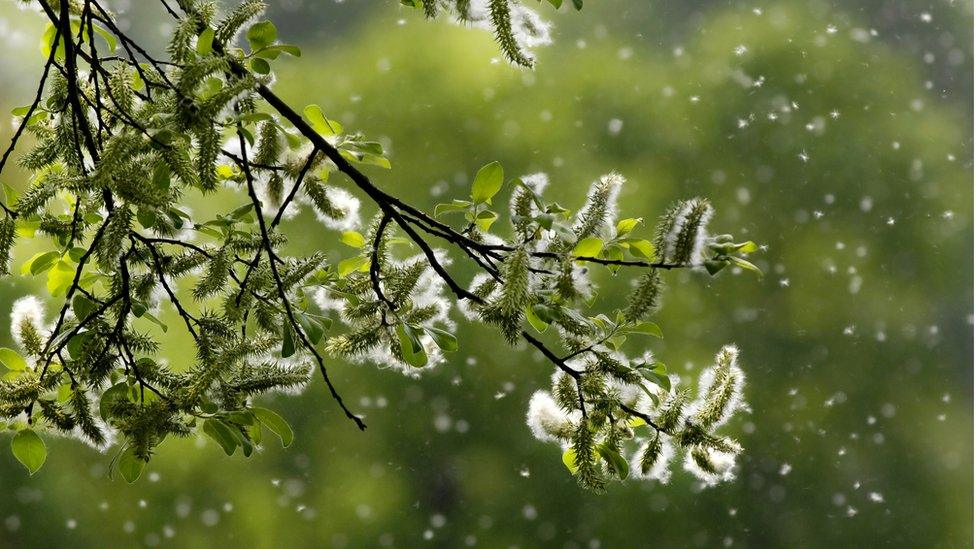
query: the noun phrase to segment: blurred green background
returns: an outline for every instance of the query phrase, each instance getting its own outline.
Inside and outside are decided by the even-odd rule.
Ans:
[[[424,19],[390,1],[323,2],[286,0],[270,2],[283,39],[303,47],[304,57],[278,63],[277,91],[298,106],[314,102],[347,127],[384,140],[394,168],[369,172],[381,186],[425,207],[465,193],[470,176],[484,163],[500,159],[510,176],[545,170],[550,176],[549,196],[577,206],[591,180],[616,169],[630,181],[621,196],[622,214],[653,219],[676,197],[711,197],[718,210],[711,228],[769,245],[755,260],[768,275],[760,281],[747,273],[668,273],[669,291],[658,317],[667,338],[652,345],[657,356],[691,380],[724,342],[740,345],[751,411],[726,428],[745,445],[737,481],[702,491],[678,465],[670,486],[628,481],[599,496],[580,491],[561,463],[557,447],[534,441],[523,422],[528,397],[549,382],[550,368],[529,349],[509,350],[494,330],[460,322],[462,352],[417,380],[370,366],[334,364],[331,370],[346,399],[367,416],[369,430],[362,434],[341,417],[318,378],[303,394],[269,398],[296,427],[297,442],[286,451],[271,445],[252,459],[228,458],[210,441],[167,441],[137,485],[106,479],[110,459],[73,440],[53,440],[46,468],[31,479],[7,452],[0,459],[0,547],[236,546],[265,547],[483,546],[488,547],[801,547],[832,546],[971,547],[973,536],[973,215],[972,1],[734,2],[610,0],[588,3],[582,13],[539,6],[554,26],[555,45],[538,50],[538,68],[530,73],[504,64],[488,33]],[[41,61],[36,44],[43,25],[36,15],[0,4],[0,113],[31,100]],[[153,2],[113,2],[128,28],[159,45],[170,24]],[[295,253],[321,248],[340,258],[336,237],[305,214],[290,222]],[[0,315],[32,287],[32,280],[0,280]],[[608,307],[626,299],[627,277],[599,273]],[[475,273],[459,256],[454,267],[464,281]],[[12,170],[3,180],[19,188],[26,182]],[[11,124],[1,125],[0,143],[10,140]]]

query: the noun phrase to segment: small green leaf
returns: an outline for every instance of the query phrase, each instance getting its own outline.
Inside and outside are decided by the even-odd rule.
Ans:
[[[362,256],[358,256],[346,259],[339,262],[338,267],[338,273],[340,277],[345,277],[354,272],[368,266],[370,262],[370,258]]]
[[[409,325],[401,322],[396,328],[403,360],[408,364],[414,367],[420,368],[426,366],[428,359],[427,355],[417,335]]]
[[[102,419],[107,421],[111,414],[111,409],[115,402],[122,399],[128,399],[130,396],[130,388],[127,381],[123,381],[112,386],[103,393],[99,402],[99,412]]]
[[[205,56],[209,55],[212,51],[212,47],[215,34],[214,29],[208,27],[199,35],[196,49],[198,54]]]
[[[524,312],[529,323],[537,332],[543,333],[549,328],[549,324],[538,317],[535,312],[533,307],[525,306]]]
[[[759,249],[758,245],[752,241],[742,242],[744,243],[733,244],[733,251],[747,254],[755,252]]]
[[[36,275],[46,271],[53,266],[61,254],[56,251],[50,251],[48,252],[40,252],[36,254],[23,264],[21,268],[21,273],[25,275],[27,274]]]
[[[625,235],[629,233],[639,224],[643,222],[643,218],[627,218],[619,221],[616,226],[616,230],[617,236]]]
[[[491,203],[492,197],[500,191],[504,182],[504,171],[500,163],[495,161],[484,166],[478,171],[472,185],[471,196],[473,202],[477,204],[484,203]]]
[[[168,326],[151,313],[147,312],[143,312],[142,317],[140,317],[150,321],[160,327],[160,328],[165,334],[168,330]]]
[[[626,329],[630,333],[649,335],[659,338],[663,338],[663,333],[660,327],[656,323],[648,321],[644,321]]]
[[[733,256],[729,258],[733,263],[742,268],[754,272],[761,278],[763,277],[763,273],[757,266],[746,260],[738,257]]]
[[[282,333],[282,339],[281,354],[282,358],[287,358],[293,355],[296,350],[296,346],[294,338],[294,333],[292,327],[287,323],[283,326]]]
[[[642,418],[633,416],[627,422],[628,427],[632,428],[636,428],[645,425],[647,425],[646,421]]]
[[[114,52],[117,47],[117,42],[116,37],[105,29],[97,25],[92,25],[92,28],[96,34],[97,34],[105,41],[108,46],[110,51]]]
[[[437,328],[429,327],[425,327],[424,329],[440,349],[447,352],[452,352],[457,351],[459,347],[457,338],[448,332]]]
[[[73,281],[75,273],[75,269],[67,262],[62,259],[57,262],[48,272],[47,283],[47,288],[50,294],[55,297],[66,294]]]
[[[481,232],[488,232],[493,224],[499,217],[496,212],[490,210],[486,210],[479,213],[475,219],[475,223]]]
[[[296,312],[295,316],[309,340],[314,345],[319,343],[324,335],[324,328],[316,319],[312,318],[301,312]]]
[[[435,218],[446,213],[453,213],[465,211],[473,204],[469,201],[455,200],[451,203],[442,203],[435,206],[434,212]]]
[[[275,412],[269,409],[257,407],[249,408],[259,422],[278,436],[283,447],[287,447],[291,445],[294,439],[294,434],[292,429],[286,420],[281,416]]]
[[[602,250],[603,249],[604,241],[597,237],[587,237],[579,241],[573,250],[572,255],[576,257],[584,258],[597,257]]]
[[[234,454],[239,443],[238,439],[227,425],[223,422],[219,420],[210,418],[205,420],[203,426],[203,432],[219,444],[225,453],[229,456]]]
[[[729,264],[729,260],[721,259],[723,260],[708,260],[703,263],[706,270],[709,274],[713,276],[722,270]]]
[[[578,469],[575,464],[576,458],[576,452],[574,448],[570,447],[563,452],[562,457],[562,461],[571,474],[575,475]]]
[[[621,242],[628,245],[630,253],[636,257],[652,261],[654,260],[656,251],[654,246],[650,241],[643,239],[625,239]]]
[[[277,38],[277,30],[274,24],[269,21],[261,21],[251,26],[246,33],[246,37],[252,52],[260,50],[274,43]]]
[[[255,57],[250,60],[250,64],[251,68],[255,73],[265,75],[269,74],[271,71],[271,67],[269,62],[263,58]]]
[[[365,244],[365,240],[362,234],[356,231],[344,231],[340,237],[340,241],[345,244],[354,248],[362,248]]]
[[[597,445],[597,450],[602,458],[609,464],[615,473],[621,480],[626,479],[629,473],[629,466],[626,459],[618,452],[608,447],[605,444]]]
[[[22,371],[28,368],[27,362],[25,360],[21,355],[12,349],[4,347],[0,348],[0,364],[3,364],[7,369],[15,371]]]
[[[641,368],[637,371],[648,381],[663,388],[666,391],[670,391],[672,384],[669,376],[657,370],[650,370],[645,368]]]
[[[26,467],[30,475],[36,473],[43,465],[46,460],[47,450],[45,443],[32,429],[28,428],[20,431],[13,437],[11,444],[12,453],[17,460]]]
[[[137,481],[140,477],[147,463],[135,455],[132,448],[126,448],[119,458],[116,467],[122,477],[127,483],[131,484]]]
[[[316,132],[323,136],[328,137],[341,133],[343,129],[338,122],[327,119],[318,105],[312,104],[305,107],[303,112],[305,117]]]

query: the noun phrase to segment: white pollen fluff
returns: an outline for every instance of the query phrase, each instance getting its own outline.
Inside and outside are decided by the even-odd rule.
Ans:
[[[510,17],[513,35],[517,44],[526,56],[532,59],[530,50],[537,47],[548,45],[552,43],[551,30],[551,24],[543,19],[533,10],[516,2],[510,2]],[[458,21],[464,25],[489,31],[493,31],[491,23],[490,6],[488,0],[471,0],[468,5],[468,11],[463,20]]]
[[[569,414],[562,410],[549,393],[542,391],[536,391],[530,399],[526,421],[533,434],[538,440],[552,442],[558,441],[557,433],[566,432],[571,429],[573,423]]]
[[[42,302],[36,296],[30,295],[16,300],[13,305],[11,315],[11,334],[14,339],[22,348],[24,343],[21,335],[23,326],[26,323],[32,326],[42,337],[46,336],[46,331],[44,320],[44,311]]]
[[[683,466],[685,470],[689,472],[709,487],[714,486],[722,482],[733,480],[735,477],[734,470],[736,453],[724,452],[712,449],[701,450],[705,453],[707,461],[713,471],[709,471],[702,468],[696,461],[690,451],[686,455]]]
[[[666,484],[670,481],[671,475],[670,464],[674,457],[675,453],[675,449],[670,439],[662,436],[660,453],[646,474],[643,473],[641,465],[641,459],[650,441],[643,443],[633,455],[630,465],[630,469],[634,477],[645,480],[656,480],[662,484]]]
[[[316,215],[319,221],[324,225],[334,230],[343,231],[348,231],[357,229],[360,224],[359,212],[360,208],[360,200],[344,189],[332,186],[325,186],[325,192],[326,196],[335,207],[343,212],[343,216],[337,219],[326,216],[316,210]]]

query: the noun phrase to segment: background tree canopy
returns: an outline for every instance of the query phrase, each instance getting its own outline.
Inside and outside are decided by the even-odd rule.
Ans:
[[[423,21],[418,14],[378,2],[318,5],[282,1],[270,15],[305,54],[302,60],[279,62],[276,91],[294,102],[324,104],[341,122],[384,140],[394,170],[370,172],[377,182],[420,205],[434,206],[442,195],[463,194],[478,166],[499,158],[513,174],[547,171],[555,183],[546,194],[568,203],[611,166],[629,178],[620,200],[630,214],[653,216],[676,198],[703,194],[719,205],[715,226],[744,228],[739,236],[769,245],[757,260],[767,277],[680,275],[698,281],[672,285],[659,317],[667,336],[654,350],[677,371],[696,372],[721,344],[734,339],[742,349],[752,411],[731,425],[745,446],[737,482],[698,492],[680,475],[667,487],[637,483],[616,486],[604,497],[583,493],[553,458],[553,448],[530,439],[522,421],[529,395],[548,384],[549,368],[529,349],[502,353],[494,330],[462,323],[458,331],[466,351],[417,380],[359,365],[338,365],[332,373],[371,424],[365,437],[334,412],[318,379],[303,395],[274,397],[300,435],[288,452],[271,447],[246,463],[190,441],[167,441],[139,485],[105,481],[106,459],[69,441],[53,441],[55,466],[28,480],[12,459],[0,460],[0,483],[9,495],[0,504],[0,546],[171,544],[202,547],[229,540],[249,547],[320,543],[351,546],[438,544],[632,546],[654,541],[669,546],[856,545],[964,545],[972,539],[972,139],[972,3],[924,10],[908,2],[862,3],[780,2],[750,6],[659,2],[646,6],[620,0],[586,7],[589,13],[548,15],[555,24],[555,45],[537,51],[538,67],[530,73],[502,63],[488,33]],[[0,73],[6,85],[0,99],[4,111],[22,103],[34,77],[40,21],[5,5],[0,10],[0,28],[8,29]],[[339,249],[308,213],[291,222],[309,238],[291,241],[292,253]],[[32,289],[27,283],[5,280],[0,288],[3,307]],[[158,36],[160,22],[131,9],[134,32]],[[601,271],[605,299],[624,301],[628,288]]]

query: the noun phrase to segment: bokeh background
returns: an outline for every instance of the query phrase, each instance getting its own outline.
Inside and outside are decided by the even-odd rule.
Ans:
[[[243,547],[641,547],[971,546],[973,537],[973,198],[973,1],[589,1],[582,13],[539,5],[554,27],[554,45],[538,50],[538,68],[528,73],[502,62],[488,32],[430,21],[390,0],[272,1],[271,15],[285,40],[302,46],[303,58],[279,62],[276,89],[298,106],[314,102],[345,125],[384,140],[394,168],[369,172],[381,186],[425,207],[463,193],[480,165],[500,159],[509,175],[545,171],[551,178],[550,194],[564,204],[577,204],[591,180],[614,169],[630,180],[621,197],[623,214],[653,219],[675,198],[702,195],[713,199],[718,211],[712,227],[769,246],[755,260],[768,275],[670,273],[668,294],[657,318],[667,337],[651,344],[658,357],[691,380],[724,342],[741,346],[751,410],[727,428],[746,446],[736,481],[703,491],[680,469],[668,486],[639,482],[614,485],[605,495],[582,493],[561,463],[559,448],[534,441],[523,422],[528,396],[548,383],[550,369],[528,349],[509,350],[492,329],[460,322],[461,352],[417,380],[380,368],[335,363],[331,369],[345,397],[366,414],[370,429],[362,434],[340,416],[318,379],[303,393],[266,399],[292,422],[299,438],[287,451],[271,445],[249,460],[228,457],[204,440],[168,441],[135,486],[107,478],[110,457],[72,440],[49,439],[49,463],[31,479],[7,452],[0,453],[0,547],[238,546]],[[44,23],[8,0],[0,5],[0,113],[30,101],[41,62],[37,44]],[[126,27],[158,46],[170,24],[153,2],[113,1]],[[307,213],[290,222],[295,253],[322,248],[338,259],[344,251]],[[33,287],[34,280],[0,280],[0,316]],[[606,306],[624,301],[627,278],[599,272]],[[459,257],[454,268],[465,281],[475,272]],[[27,181],[12,170],[3,181],[21,188]],[[12,125],[1,125],[0,142],[7,143]]]

